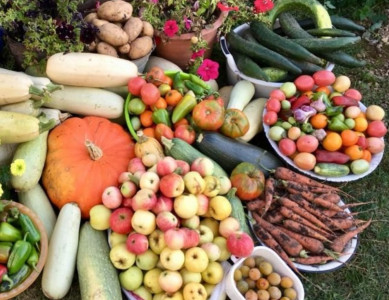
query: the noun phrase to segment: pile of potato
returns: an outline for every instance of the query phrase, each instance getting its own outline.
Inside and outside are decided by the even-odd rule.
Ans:
[[[138,17],[132,16],[133,8],[131,4],[122,0],[110,0],[103,3],[94,11],[85,16],[85,21],[98,27],[97,40],[89,46],[89,51],[117,57],[127,57],[132,60],[141,58],[148,54],[153,49],[153,37],[154,31],[153,27],[149,22],[143,21]]]

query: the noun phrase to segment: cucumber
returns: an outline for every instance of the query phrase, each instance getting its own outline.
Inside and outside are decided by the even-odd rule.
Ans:
[[[314,52],[318,53],[322,53],[324,52],[340,50],[340,49],[348,47],[360,41],[362,39],[359,37],[338,37],[330,38],[326,39],[318,38],[296,39],[292,40],[307,49]]]
[[[12,187],[18,191],[26,191],[34,187],[39,181],[41,177],[45,162],[47,150],[47,145],[48,131],[45,131],[36,138],[30,141],[19,144],[17,148],[13,157],[13,162],[17,159],[21,159],[25,161],[26,168],[24,172],[21,176],[11,176],[11,183]]]
[[[350,173],[350,169],[347,165],[343,165],[334,163],[317,163],[315,167],[314,168],[314,172],[319,175],[329,177],[340,177],[348,175]]]
[[[307,32],[312,35],[314,36],[321,37],[325,36],[326,37],[355,37],[356,35],[355,33],[345,30],[334,28],[316,28],[314,29],[308,29]]]
[[[285,70],[280,69],[278,68],[270,67],[266,67],[262,69],[268,77],[270,82],[280,82],[286,79],[288,74],[289,73]]]
[[[232,49],[242,54],[246,55],[259,62],[270,66],[275,67],[286,70],[296,75],[301,74],[301,69],[300,69],[292,63],[285,57],[278,53],[267,48],[263,46],[258,43],[251,42],[246,40],[233,31],[232,31],[227,34],[226,38],[231,48]]]
[[[312,38],[313,36],[311,35],[302,28],[298,22],[294,17],[292,14],[285,12],[279,15],[279,22],[282,30],[288,37],[293,38]]]
[[[334,51],[336,52],[321,53],[317,55],[319,55],[326,60],[341,66],[351,68],[362,67],[366,65],[366,61],[360,60],[359,60],[348,54],[342,51]]]
[[[302,60],[308,61],[312,63],[319,64],[321,63],[321,59],[316,56],[303,47],[299,45],[295,42],[278,35],[271,30],[263,22],[253,20],[250,24],[250,28],[253,35],[262,45],[289,57]]]
[[[109,248],[105,232],[96,230],[92,228],[89,222],[85,222],[81,228],[77,256],[77,271],[79,280],[81,299],[122,299],[121,288],[117,273],[109,258]]]
[[[317,28],[331,28],[332,24],[331,19],[326,9],[322,4],[315,0],[279,0],[275,2],[273,9],[269,12],[269,16],[271,27],[272,27],[278,16],[280,13],[287,11],[295,10],[308,12],[314,19]]]
[[[162,137],[161,141],[164,147],[167,154],[179,160],[183,160],[190,164],[198,157],[205,157],[207,156],[186,142],[181,139],[177,138],[169,139]],[[214,164],[214,171],[212,175],[219,177],[224,176],[228,176],[224,169],[215,161],[210,157]]]
[[[270,81],[270,80],[266,72],[264,72],[262,68],[252,59],[249,57],[234,51],[232,54],[234,58],[236,64],[238,68],[243,74],[252,78],[253,78],[266,81]]]
[[[304,74],[311,74],[315,73],[315,72],[323,69],[323,67],[305,61],[290,59],[291,61],[301,69]]]
[[[218,132],[204,131],[199,136],[195,143],[196,148],[209,157],[213,159],[223,167],[227,172],[231,172],[240,162],[249,162],[257,166],[263,172],[266,177],[270,172],[269,170],[275,169],[283,164],[275,155],[257,146],[234,139],[230,138],[219,133]]]
[[[236,195],[236,188],[231,188],[229,192],[226,195],[226,197],[229,201],[232,207],[232,209],[231,216],[238,220],[240,225],[240,231],[242,231],[248,234],[253,237],[251,233],[250,229],[247,223],[246,215],[242,202]]]
[[[361,32],[366,30],[365,27],[358,24],[348,18],[335,15],[331,15],[330,17],[332,25],[340,29],[355,31],[361,31]],[[302,28],[306,29],[307,28],[311,28],[315,27],[315,23],[313,22],[315,21],[310,18],[306,18],[308,19],[303,19],[298,21],[298,22]],[[329,26],[327,27],[323,27],[326,28],[330,28],[333,26]]]

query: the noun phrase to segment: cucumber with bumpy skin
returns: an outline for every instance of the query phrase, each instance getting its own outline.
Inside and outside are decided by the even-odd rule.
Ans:
[[[336,37],[334,38],[325,39],[319,38],[296,39],[293,39],[293,41],[307,49],[314,52],[321,53],[331,51],[336,51],[350,46],[360,41],[362,39],[359,37]]]
[[[350,173],[350,169],[347,165],[343,165],[334,163],[317,163],[315,167],[314,168],[314,172],[319,175],[327,177],[340,177],[348,175]]]
[[[279,15],[279,19],[280,27],[282,30],[288,37],[293,38],[312,38],[313,36],[304,30],[300,25],[293,15],[287,12],[285,12]]]
[[[345,30],[334,28],[317,28],[313,29],[308,29],[307,32],[312,35],[318,37],[324,37],[322,36],[329,37],[354,37],[357,35],[356,34],[347,30]]]
[[[240,225],[240,231],[242,231],[252,236],[252,235],[247,223],[246,216],[242,202],[236,195],[236,188],[232,188],[226,195],[226,197],[229,201],[232,207],[232,209],[231,216],[238,220],[238,221]]]
[[[249,57],[239,53],[235,52],[232,53],[236,64],[238,68],[243,74],[252,78],[263,80],[265,81],[269,81],[269,77],[257,63]]]
[[[339,65],[350,68],[362,67],[366,65],[366,61],[360,60],[359,60],[348,54],[342,51],[334,51],[336,52],[322,53],[319,55],[328,61],[329,61],[338,65]]]

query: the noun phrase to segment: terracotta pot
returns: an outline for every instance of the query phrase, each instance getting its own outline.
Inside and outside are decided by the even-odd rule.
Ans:
[[[195,35],[192,33],[187,33],[172,37],[166,42],[162,42],[157,43],[155,51],[157,56],[164,58],[178,65],[180,68],[185,69],[192,55],[191,46],[191,38]],[[204,55],[205,58],[209,58],[211,54],[213,45],[216,41],[218,28],[221,26],[228,14],[228,12],[222,12],[218,18],[210,27],[211,28],[203,29],[201,32],[203,39],[207,41],[208,47]],[[156,32],[156,37],[158,41],[159,38],[159,34],[160,33]]]

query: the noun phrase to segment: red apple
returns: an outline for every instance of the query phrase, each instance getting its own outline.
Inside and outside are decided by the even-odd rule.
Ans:
[[[363,149],[367,149],[368,146],[366,137],[365,136],[361,136],[358,138],[357,145]]]
[[[351,88],[347,90],[346,90],[343,95],[349,97],[358,101],[360,101],[362,99],[362,95],[358,90]]]
[[[178,228],[171,228],[164,232],[164,236],[165,242],[168,248],[175,250],[182,249],[184,246],[187,238],[185,232],[182,230]]]
[[[149,189],[153,191],[155,194],[159,189],[159,185],[160,179],[158,175],[154,172],[150,171],[146,171],[146,172],[142,174],[139,180],[139,187],[142,189]]]
[[[173,157],[167,156],[160,160],[159,160],[156,166],[157,170],[156,168],[157,174],[161,177],[162,177],[169,174],[174,172],[177,167],[177,163],[175,159]]]
[[[164,211],[159,213],[158,212],[156,219],[156,224],[159,229],[164,232],[168,230],[169,229],[178,227],[179,222],[177,218],[172,212],[168,211]]]
[[[195,247],[199,244],[200,240],[200,235],[198,231],[193,229],[183,227],[179,229],[184,233],[185,239],[185,241],[183,247],[184,249],[188,249],[194,247]]]
[[[152,208],[152,212],[156,214],[157,214],[163,211],[172,211],[173,209],[173,199],[162,195],[157,196],[157,200],[156,204]]]
[[[142,162],[141,158],[135,157],[131,159],[128,165],[128,166],[127,170],[133,174],[137,172],[138,171],[146,171],[146,168]]]
[[[198,201],[198,208],[197,215],[202,216],[206,214],[208,210],[209,204],[209,198],[203,194],[197,194],[196,197]]]
[[[178,174],[183,176],[190,171],[190,166],[186,161],[180,160],[176,160],[177,166],[177,167],[174,172]]]
[[[210,175],[212,175],[214,170],[214,163],[209,158],[205,157],[199,157],[194,160],[191,165],[190,168],[191,171],[196,171],[203,177]]]
[[[139,233],[134,232],[130,234],[129,234],[126,241],[126,246],[128,251],[134,254],[138,255],[143,253],[147,251],[149,244],[147,236]]]
[[[125,207],[131,208],[132,210],[132,198],[124,198],[122,202],[122,206]]]
[[[120,191],[123,197],[129,198],[133,197],[136,193],[138,189],[135,183],[131,181],[126,181],[122,183],[120,187]]]
[[[244,232],[239,231],[229,235],[227,239],[227,248],[230,253],[238,257],[245,257],[250,256],[254,248],[254,243],[252,239],[248,234]]]
[[[185,186],[183,178],[179,175],[175,173],[171,173],[162,177],[160,181],[160,190],[164,196],[173,198],[179,196],[184,192]]]
[[[139,210],[150,210],[154,207],[157,202],[157,198],[155,193],[151,190],[146,188],[138,190],[138,191],[134,196],[132,199],[132,208],[134,211]]]
[[[120,206],[122,202],[122,195],[118,187],[114,186],[110,186],[106,188],[105,188],[102,195],[102,201],[105,206],[110,209],[114,209]]]
[[[120,182],[118,183],[123,183],[127,181],[130,181],[130,179],[132,175],[132,173],[130,172],[122,172],[119,176],[118,181]]]
[[[122,234],[127,234],[132,230],[131,219],[132,221],[133,212],[130,208],[124,207],[119,207],[121,208],[116,208],[111,214],[109,221],[110,227],[113,231]]]

